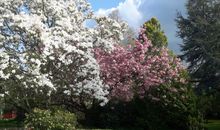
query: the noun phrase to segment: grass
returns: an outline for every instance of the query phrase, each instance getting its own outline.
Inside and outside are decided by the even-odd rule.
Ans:
[[[0,120],[0,129],[2,128],[6,128],[17,127],[20,128],[18,127],[22,127],[23,124],[18,122],[15,120]],[[206,130],[220,130],[220,120],[208,120],[208,123],[205,124]],[[102,130],[100,129],[78,129],[81,130]],[[110,129],[104,129],[107,130],[112,130]],[[123,130],[121,129],[116,129],[119,130]]]
[[[204,126],[208,129],[206,130],[220,130],[220,120],[208,120],[208,123]]]
[[[0,120],[0,128],[5,128],[18,127],[22,127],[23,124],[17,121],[12,119],[13,120]]]

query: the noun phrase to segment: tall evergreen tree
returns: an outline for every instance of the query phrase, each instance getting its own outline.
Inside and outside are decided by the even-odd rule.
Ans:
[[[146,31],[145,32],[146,36],[150,39],[148,40],[151,40],[153,45],[159,47],[166,46],[168,45],[168,41],[166,36],[164,32],[161,28],[161,26],[159,22],[156,18],[152,17],[154,18],[152,18],[148,21],[144,23],[143,27]]]
[[[178,36],[183,39],[183,43],[181,46],[181,50],[183,53],[182,58],[186,60],[189,64],[188,68],[194,79],[198,84],[202,88],[220,88],[220,0],[189,0],[186,6],[188,11],[186,18],[179,13],[176,20],[179,29]]]

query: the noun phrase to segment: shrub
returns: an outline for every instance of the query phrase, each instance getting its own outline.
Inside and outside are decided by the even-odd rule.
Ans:
[[[74,130],[76,125],[76,118],[74,114],[66,111],[60,110],[53,110],[55,111],[48,110],[34,109],[32,113],[26,115],[25,123],[25,127],[29,128],[33,128],[35,130]]]
[[[150,91],[150,96],[147,96],[141,99],[139,98],[135,98],[129,102],[115,101],[111,100],[108,104],[103,107],[93,107],[88,114],[86,119],[89,123],[89,125],[98,128],[124,128],[128,129],[131,128],[147,130],[166,130],[164,129],[173,130],[203,130],[203,118],[199,109],[197,105],[197,98],[195,94],[192,89],[192,85],[188,84],[173,83],[167,87],[165,84],[158,87]],[[160,88],[160,90],[156,89]]]

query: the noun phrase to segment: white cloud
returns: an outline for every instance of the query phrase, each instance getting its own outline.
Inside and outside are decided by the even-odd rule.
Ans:
[[[175,19],[177,15],[177,11],[178,13],[179,11],[185,15],[186,11],[185,5],[187,1],[188,0],[146,0],[143,4],[143,5],[140,9],[144,15],[143,14],[144,18],[143,22],[148,20],[152,17],[154,17],[158,18],[162,26],[162,28],[165,32],[165,33],[168,38],[169,44],[169,48],[175,52],[175,53],[180,54],[180,48],[179,44],[183,43],[182,42],[182,40],[177,37],[176,34],[177,28],[176,24]]]
[[[123,20],[127,21],[129,25],[135,29],[135,31],[138,31],[139,27],[146,21],[153,17],[154,17],[158,18],[162,26],[162,28],[165,32],[168,37],[169,43],[169,48],[173,50],[177,53],[180,53],[180,49],[179,45],[182,41],[177,36],[176,38],[176,33],[177,29],[175,19],[178,11],[182,12],[184,16],[186,12],[185,3],[186,5],[187,0],[124,0],[126,1],[119,3],[118,7],[114,7],[109,9],[99,9],[96,13],[96,14],[101,15],[105,15],[105,16],[112,12],[112,11],[117,9],[119,12]]]
[[[116,7],[108,9],[100,9],[95,13],[98,15],[107,15],[112,12],[112,11],[117,10],[119,11],[120,15],[122,18],[124,20],[132,27],[136,29],[140,26],[143,19],[143,16],[140,10],[140,8],[141,4],[146,0],[125,0],[124,2],[118,3],[120,4]]]
[[[100,16],[104,16],[108,15],[113,11],[117,9],[117,8],[103,9],[102,8],[100,9],[96,12],[96,15]]]

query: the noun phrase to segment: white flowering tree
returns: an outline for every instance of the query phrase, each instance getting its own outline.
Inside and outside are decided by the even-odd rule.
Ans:
[[[105,86],[100,78],[100,72],[98,64],[93,55],[93,49],[96,47],[100,47],[107,50],[111,50],[113,48],[113,44],[118,42],[122,37],[122,33],[125,27],[125,24],[118,23],[105,17],[98,17],[94,16],[90,6],[86,0],[1,0],[0,4],[0,72],[1,88],[4,89],[4,95],[10,97],[16,105],[32,107],[29,101],[34,102],[38,96],[41,100],[49,98],[51,93],[55,94],[58,90],[66,96],[70,98],[72,102],[79,103],[84,103],[89,101],[92,99],[96,99],[104,103],[107,101],[106,95],[109,94],[107,90],[108,86]],[[97,26],[93,28],[87,28],[85,25],[88,18],[97,21]]]

